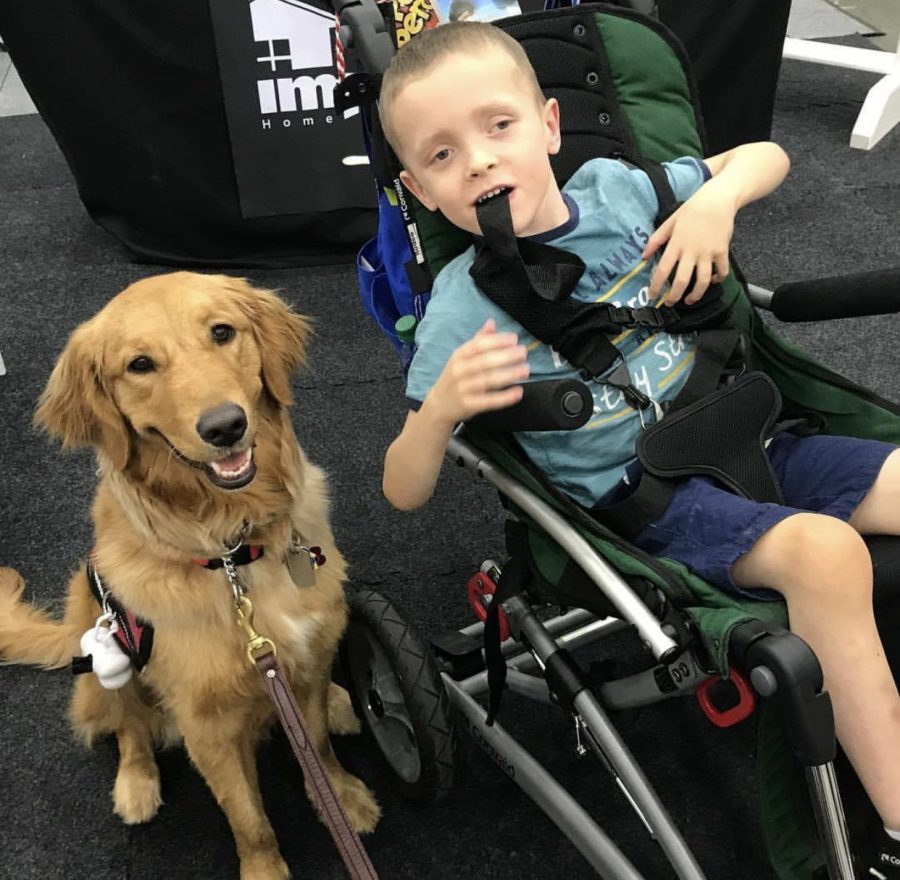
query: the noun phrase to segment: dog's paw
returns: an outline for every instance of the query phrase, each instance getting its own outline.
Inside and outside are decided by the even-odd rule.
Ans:
[[[19,600],[24,590],[25,584],[23,579],[17,571],[8,567],[0,567],[0,601],[7,602],[15,602]]]
[[[338,795],[354,829],[361,834],[370,833],[374,830],[380,818],[381,811],[373,793],[360,779],[349,774],[345,774],[338,789]]]
[[[260,852],[242,856],[240,864],[240,880],[290,880],[291,875],[290,870],[276,849],[274,852]]]
[[[328,729],[330,733],[340,735],[359,734],[361,730],[361,723],[354,712],[348,692],[343,688],[332,682],[329,686],[328,693]]]
[[[134,767],[119,770],[113,790],[114,812],[127,824],[131,825],[148,822],[155,816],[162,803],[158,769],[153,765],[152,772]]]

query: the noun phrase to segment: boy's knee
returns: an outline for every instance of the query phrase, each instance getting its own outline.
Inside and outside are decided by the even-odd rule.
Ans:
[[[871,572],[871,558],[862,537],[847,523],[834,517],[813,513],[799,513],[779,523],[776,553],[782,567],[783,586],[789,589],[793,584],[807,591],[811,589],[817,592],[844,591],[862,578],[869,579]]]

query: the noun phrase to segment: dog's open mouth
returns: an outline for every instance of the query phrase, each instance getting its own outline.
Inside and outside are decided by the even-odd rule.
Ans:
[[[232,489],[246,486],[256,475],[256,466],[253,460],[252,447],[241,452],[235,453],[219,460],[208,463],[204,468],[210,481],[222,488]]]
[[[245,450],[232,453],[214,461],[208,462],[197,461],[185,455],[161,432],[154,429],[157,434],[163,439],[176,459],[198,470],[202,470],[213,485],[225,489],[238,489],[247,486],[254,478],[256,474],[256,465],[253,459],[253,446],[249,447]]]

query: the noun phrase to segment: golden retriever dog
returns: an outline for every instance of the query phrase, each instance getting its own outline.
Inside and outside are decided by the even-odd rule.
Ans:
[[[379,806],[365,785],[338,765],[328,734],[359,731],[347,693],[330,682],[333,657],[348,616],[343,588],[345,563],[333,542],[324,474],[307,460],[292,431],[290,375],[303,359],[309,324],[273,294],[235,278],[182,272],[143,279],[127,288],[72,334],[51,375],[36,412],[36,422],[68,447],[91,446],[96,452],[99,482],[92,508],[95,544],[90,558],[114,599],[153,628],[152,652],[146,665],[119,689],[106,689],[92,672],[76,676],[70,714],[74,729],[88,742],[108,733],[117,737],[120,761],[112,794],[115,812],[128,824],[150,821],[162,803],[154,747],[180,739],[228,818],[235,840],[242,880],[280,880],[290,875],[262,806],[255,763],[257,743],[277,718],[258,670],[247,659],[247,636],[235,619],[235,595],[223,568],[207,569],[196,560],[219,559],[241,538],[264,555],[236,569],[254,609],[253,628],[271,640],[341,803],[358,832],[371,832],[379,819]],[[21,599],[23,581],[13,569],[0,569],[0,659],[52,668],[67,666],[102,613],[82,566],[69,583],[65,615],[60,621]],[[294,541],[321,547],[326,560],[304,583],[293,581],[285,561]]]

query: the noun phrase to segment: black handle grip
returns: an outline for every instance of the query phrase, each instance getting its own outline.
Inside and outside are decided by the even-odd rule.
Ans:
[[[518,403],[505,409],[482,413],[469,420],[471,426],[497,432],[571,430],[583,426],[593,413],[593,398],[587,385],[577,379],[560,379],[525,383],[523,397]]]
[[[770,305],[772,313],[783,322],[814,321],[894,313],[900,311],[900,267],[895,268],[784,284],[775,289]]]

